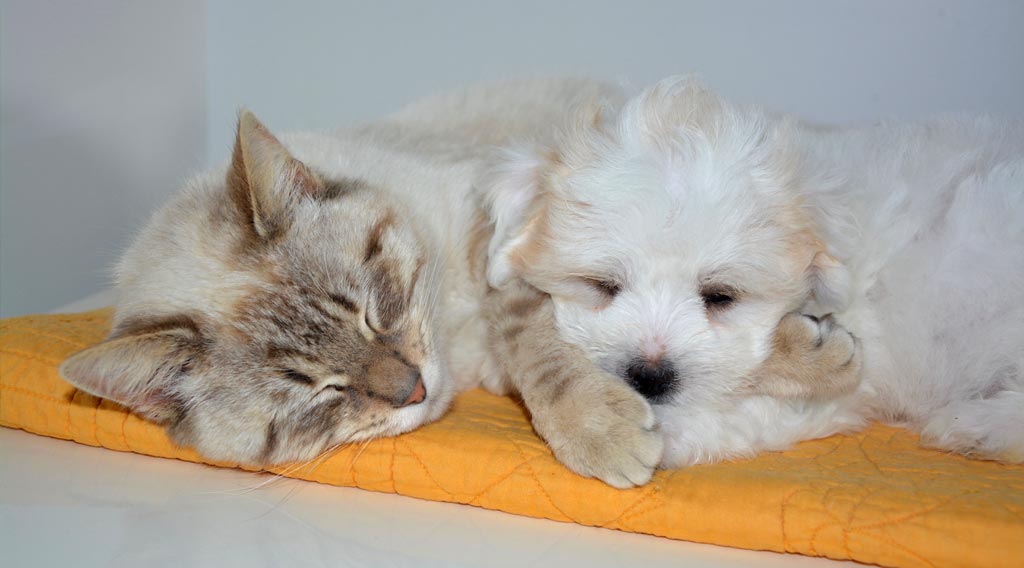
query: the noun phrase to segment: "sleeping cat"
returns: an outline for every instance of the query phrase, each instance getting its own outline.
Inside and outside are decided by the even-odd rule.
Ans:
[[[119,297],[111,336],[103,343],[73,356],[60,367],[64,377],[84,390],[125,405],[166,428],[171,438],[211,458],[259,465],[309,459],[337,443],[402,432],[441,415],[453,391],[429,314],[438,285],[436,248],[429,235],[416,232],[416,224],[400,221],[410,214],[387,194],[358,179],[341,175],[328,156],[352,156],[337,139],[305,135],[294,138],[294,148],[303,148],[305,164],[293,158],[250,112],[242,112],[230,168],[197,176],[177,198],[157,213],[118,266]]]
[[[173,440],[214,459],[259,465],[308,460],[339,444],[402,433],[441,416],[456,390],[473,385],[482,372],[486,335],[479,312],[483,280],[470,278],[472,262],[464,250],[480,218],[468,197],[491,145],[549,127],[574,97],[600,87],[584,82],[526,82],[458,92],[410,107],[388,119],[360,129],[332,134],[298,133],[278,140],[249,112],[241,112],[230,164],[200,175],[154,217],[123,257],[117,269],[118,297],[112,332],[105,342],[74,355],[61,366],[61,375],[84,391],[118,402],[164,427]],[[500,92],[506,104],[494,106]]]
[[[261,466],[309,460],[341,444],[409,431],[442,415],[456,391],[482,383],[495,392],[519,391],[538,430],[562,462],[577,472],[623,488],[647,482],[663,451],[650,406],[637,392],[594,365],[558,336],[548,297],[522,282],[491,289],[485,275],[494,226],[476,200],[475,184],[489,174],[495,148],[517,140],[546,140],[579,104],[616,97],[615,89],[587,81],[515,81],[463,90],[418,103],[368,127],[331,134],[301,133],[277,139],[250,113],[242,112],[230,164],[194,178],[179,196],[157,213],[123,258],[117,271],[119,294],[113,329],[107,341],[74,355],[61,366],[63,376],[83,390],[119,402],[164,427],[175,443],[193,447],[209,458]],[[822,376],[836,366],[807,336],[793,337],[775,361],[804,357],[808,375]]]

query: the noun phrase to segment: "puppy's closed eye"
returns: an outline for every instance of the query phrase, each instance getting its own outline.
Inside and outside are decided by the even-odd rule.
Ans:
[[[610,277],[592,276],[588,274],[570,273],[566,277],[554,281],[548,286],[541,289],[554,297],[560,298],[587,306],[591,309],[600,310],[610,305],[621,292],[623,287],[619,280]]]
[[[721,311],[731,307],[737,300],[739,292],[730,286],[714,284],[706,284],[701,287],[700,294],[702,298],[706,309],[710,312]]]

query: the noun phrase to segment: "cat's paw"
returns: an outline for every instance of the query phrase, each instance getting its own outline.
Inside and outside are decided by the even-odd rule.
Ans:
[[[795,352],[799,352],[818,374],[835,373],[858,374],[861,364],[861,351],[859,341],[845,328],[839,325],[831,314],[819,318],[802,314],[795,314],[784,318],[786,329],[784,334],[789,342],[788,348]]]
[[[660,462],[663,449],[663,438],[656,428],[654,413],[646,400],[624,383],[608,375],[599,381],[574,381],[573,388],[541,413],[533,408],[535,426],[548,443],[559,461],[580,475],[596,478],[616,488],[629,488],[647,483]]]
[[[772,353],[754,376],[754,386],[757,391],[781,397],[820,398],[839,395],[852,391],[860,384],[863,358],[861,342],[830,315],[819,318],[798,313],[785,315],[776,329]]]

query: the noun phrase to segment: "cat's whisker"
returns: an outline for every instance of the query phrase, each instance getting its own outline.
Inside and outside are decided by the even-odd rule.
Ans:
[[[204,492],[205,495],[216,495],[239,496],[261,489],[275,482],[286,479],[283,474],[266,471],[260,472],[253,472],[257,474],[273,474],[268,478],[262,479],[256,483],[236,488],[217,491]]]
[[[303,471],[304,475],[310,473],[317,469],[322,463],[334,455],[341,447],[348,445],[346,442],[342,444],[338,444],[324,451],[316,458],[307,463],[308,468]]]
[[[372,439],[368,439],[362,444],[357,452],[354,456],[350,463],[350,471],[354,469],[356,464],[364,451],[372,441]]]
[[[326,449],[308,460],[291,464],[276,472],[266,470],[262,473],[272,474],[269,478],[261,481],[255,484],[230,490],[211,492],[213,494],[232,494],[237,495],[244,494],[264,488],[276,482],[292,479],[290,476],[306,467],[312,466],[305,473],[317,467],[335,452],[347,444],[347,442],[342,442]]]

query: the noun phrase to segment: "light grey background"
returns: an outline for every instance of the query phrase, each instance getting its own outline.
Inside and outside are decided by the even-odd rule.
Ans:
[[[152,209],[174,191],[186,174],[205,161],[206,99],[205,87],[206,29],[205,5],[199,1],[150,2],[3,0],[0,6],[0,314],[5,316],[46,310],[110,285],[110,266]]]
[[[156,3],[97,0],[87,3],[2,0],[2,221],[0,228],[0,312],[6,315],[43,310],[95,291],[104,285],[108,268],[140,223],[190,171],[227,158],[238,107],[249,106],[273,129],[325,128],[367,120],[424,94],[468,82],[512,75],[566,73],[607,77],[641,85],[673,73],[696,72],[725,95],[830,122],[868,121],[889,116],[912,118],[945,111],[980,111],[1024,117],[1024,1],[880,0],[851,2],[730,0],[701,2],[467,1],[283,2],[276,0]]]

